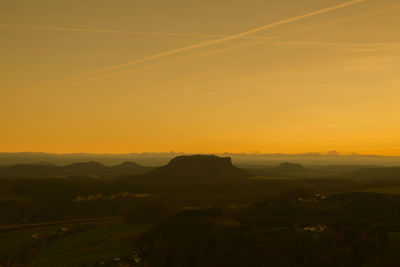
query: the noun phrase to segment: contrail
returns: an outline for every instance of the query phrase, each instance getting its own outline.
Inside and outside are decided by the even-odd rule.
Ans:
[[[209,41],[201,42],[196,44],[190,45],[183,47],[174,49],[140,59],[136,60],[126,63],[98,69],[65,78],[64,79],[56,80],[46,84],[45,85],[77,79],[99,73],[111,71],[127,67],[136,65],[169,56],[192,50],[207,47],[225,42],[242,38],[247,36],[253,34],[269,29],[274,28],[286,24],[294,22],[319,15],[333,11],[351,6],[362,3],[368,0],[354,0],[326,8],[290,18],[266,25],[250,30],[213,40]],[[120,73],[114,73],[112,76],[118,75]],[[100,78],[103,76],[99,76],[95,78]],[[111,75],[109,73],[106,77]]]
[[[342,23],[351,21],[357,19],[382,14],[386,12],[394,11],[400,9],[400,4],[396,4],[388,6],[372,11],[371,11],[364,13],[345,18],[336,19],[322,23],[321,23],[317,25],[310,26],[306,28],[301,29],[300,31],[298,30],[294,31],[297,33],[305,32],[327,26],[328,25],[336,23]]]
[[[400,50],[400,43],[394,42],[396,43],[348,43],[330,42],[296,41],[292,41],[274,41],[273,44],[282,45],[294,46],[299,47],[306,47],[333,48],[339,48],[357,51],[377,51]],[[263,43],[261,39],[260,41],[248,42],[242,44],[230,47],[212,50],[208,52],[203,53],[202,55],[210,55],[245,47]],[[122,75],[124,74],[136,72],[139,68],[134,68],[132,69],[123,70],[118,72],[101,75],[90,79],[91,81],[96,80]],[[188,57],[197,57],[195,53],[194,55]]]
[[[174,49],[164,52],[130,62],[92,71],[90,74],[109,71],[143,63],[157,59],[176,54],[188,51],[195,49],[202,48],[210,46],[232,40],[238,39],[248,35],[257,33],[265,30],[308,18],[340,9],[362,3],[368,0],[354,0],[348,2],[337,5],[294,17],[263,26],[247,31],[218,39],[199,43],[180,48]]]
[[[110,78],[114,76],[123,74],[132,73],[145,70],[150,70],[161,67],[164,62],[161,61],[156,63],[148,65],[140,66],[133,69],[124,70],[123,72],[105,74],[101,76],[88,77],[85,79],[80,81],[71,79],[67,80],[65,79],[61,80],[57,80],[50,82],[46,83],[42,83],[40,89],[46,89],[45,86],[53,84],[56,82],[65,81],[61,86],[63,88],[69,85],[73,85],[75,83],[85,81],[89,82],[94,81],[101,79]],[[250,42],[239,43],[231,46],[220,48],[211,49],[200,53],[190,54],[177,59],[179,60],[186,60],[216,54],[250,46],[260,43],[260,41],[255,40]],[[14,94],[21,95],[21,94],[25,95],[22,88],[21,90],[14,91]],[[38,93],[38,90],[34,91]]]
[[[164,36],[187,37],[210,38],[222,38],[227,36],[225,35],[203,34],[200,33],[198,34],[181,33],[167,32],[158,32],[136,31],[128,31],[120,30],[104,29],[82,28],[73,28],[57,27],[35,26],[12,25],[4,24],[0,24],[0,28],[11,29],[17,29],[36,30],[53,31],[76,32],[101,33],[129,34],[136,35]],[[264,37],[248,36],[244,36],[243,39],[248,39],[271,40],[278,40],[281,38],[275,37]]]
[[[207,56],[220,53],[247,47],[260,43],[260,41],[254,41],[252,42],[248,42],[236,45],[230,47],[218,48],[220,49],[207,50],[207,52],[204,52],[200,54],[199,53],[186,56],[185,58],[196,58],[200,56]],[[96,76],[93,78],[87,78],[87,79],[92,81],[106,78],[110,78],[116,76],[118,76],[124,74],[131,73],[135,72],[140,69],[140,70],[144,69],[148,69],[150,68],[142,67],[138,67],[131,69],[123,70],[119,72],[106,74],[100,76]]]
[[[366,43],[332,42],[327,42],[305,41],[292,41],[277,41],[273,43],[275,44],[282,45],[286,45],[300,47],[307,47],[307,46],[311,47],[334,48],[340,48],[358,51],[383,51],[396,50],[400,49],[400,42],[384,43],[383,42],[379,43]]]

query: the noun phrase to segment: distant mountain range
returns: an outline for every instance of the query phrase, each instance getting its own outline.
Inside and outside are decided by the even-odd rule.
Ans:
[[[141,166],[133,162],[126,162],[116,166],[108,167],[102,164],[95,162],[74,163],[64,166],[33,164],[20,164],[8,166],[0,168],[0,177],[17,178],[56,178],[77,176],[92,177],[127,177],[145,178],[149,179],[154,178],[167,180],[172,178],[176,178],[189,180],[198,179],[220,179],[225,178],[229,179],[233,178],[243,178],[253,176],[251,172],[237,167],[232,164],[231,158],[208,155],[193,155],[191,156],[180,156],[173,158],[166,166],[158,167],[159,168]]]
[[[41,178],[66,177],[74,176],[97,177],[114,177],[136,175],[148,172],[154,168],[139,165],[133,162],[125,162],[115,166],[109,167],[96,162],[86,162],[82,163],[74,163],[69,165],[63,166],[33,164],[19,164],[3,167],[0,168],[0,177]]]
[[[146,167],[130,161],[110,167],[94,161],[68,164],[64,166],[50,165],[46,163],[28,164],[19,164],[7,166],[0,166],[0,178],[51,178],[74,177],[124,177],[131,179],[165,180],[166,181],[173,179],[191,181],[197,180],[212,181],[220,179],[231,179],[244,178],[254,176],[260,176],[268,178],[285,178],[289,179],[320,178],[335,178],[357,180],[365,179],[369,180],[384,179],[400,179],[400,167],[373,167],[351,166],[344,168],[341,166],[329,166],[321,168],[307,168],[299,164],[287,162],[282,163],[276,167],[255,167],[248,166],[241,168],[234,166],[230,157],[221,157],[213,155],[187,155],[174,157],[167,165],[160,167]]]
[[[275,166],[282,162],[295,162],[307,166],[347,165],[365,165],[394,166],[400,166],[400,157],[392,156],[361,155],[357,154],[342,154],[335,152],[327,153],[282,154],[243,153],[224,153],[215,155],[222,157],[231,157],[234,164],[268,166]],[[145,166],[159,166],[167,164],[172,158],[183,155],[190,155],[179,152],[157,153],[139,153],[117,154],[101,154],[79,153],[64,154],[48,153],[25,152],[19,153],[0,153],[0,165],[27,164],[46,163],[46,165],[65,165],[77,162],[83,162],[94,161],[109,166],[120,164],[127,161],[132,161]]]

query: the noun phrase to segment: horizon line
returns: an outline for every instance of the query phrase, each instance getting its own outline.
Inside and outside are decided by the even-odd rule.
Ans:
[[[387,157],[400,158],[400,154],[396,155],[390,154],[381,154],[361,153],[351,152],[333,151],[311,152],[288,153],[282,152],[260,152],[256,151],[244,152],[192,152],[172,151],[150,152],[152,151],[134,152],[73,152],[54,152],[32,151],[24,151],[12,152],[2,151],[0,154],[38,154],[61,155],[76,155],[80,154],[95,155],[140,155],[151,154],[160,155],[164,154],[179,155],[179,154],[186,155],[240,155],[263,156],[281,155],[284,156],[309,156],[313,155],[320,156],[342,156],[381,157]]]

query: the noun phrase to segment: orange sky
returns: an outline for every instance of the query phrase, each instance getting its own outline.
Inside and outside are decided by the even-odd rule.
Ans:
[[[174,150],[195,153],[239,152],[288,153],[335,151],[394,155],[400,155],[400,3],[396,0],[229,0],[113,1],[99,0],[79,1],[27,0],[3,2],[0,14],[0,151],[87,152],[101,152],[118,153],[152,151],[157,152]]]

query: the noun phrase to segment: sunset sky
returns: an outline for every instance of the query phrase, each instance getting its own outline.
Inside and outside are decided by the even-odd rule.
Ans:
[[[194,153],[247,152],[258,151],[264,153],[293,153],[334,151],[392,155],[400,155],[400,2],[396,0],[188,0],[112,0],[17,0],[0,2],[0,151],[15,152],[19,151],[112,153],[178,151]]]

